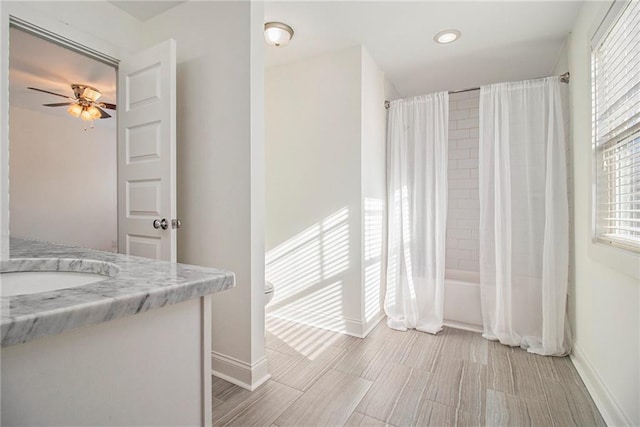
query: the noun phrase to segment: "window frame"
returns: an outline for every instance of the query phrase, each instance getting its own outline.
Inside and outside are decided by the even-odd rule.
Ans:
[[[597,119],[595,115],[596,107],[595,80],[595,54],[630,2],[630,0],[618,0],[611,4],[600,23],[593,33],[591,40],[589,69],[591,97],[592,101],[591,110],[592,143],[591,198],[591,242],[594,246],[602,248],[615,248],[618,255],[622,253],[631,255],[637,259],[640,254],[640,241],[637,245],[632,241],[607,237],[602,233],[600,233],[598,209],[599,209],[598,196],[599,156],[601,151],[605,150],[608,143],[597,145],[596,124]],[[619,139],[623,140],[640,137],[640,131],[637,130]],[[639,272],[633,276],[640,275],[640,267]],[[601,253],[600,249],[594,250]]]

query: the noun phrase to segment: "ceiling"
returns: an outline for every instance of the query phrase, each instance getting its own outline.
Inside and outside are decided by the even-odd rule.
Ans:
[[[162,13],[167,10],[187,1],[168,1],[146,0],[129,1],[115,0],[108,0],[108,2],[126,12],[141,21],[145,21]]]
[[[490,83],[518,80],[548,75],[554,68],[565,40],[582,5],[580,1],[411,1],[407,2],[393,1],[266,1],[265,6],[265,21],[281,21],[293,26],[296,35],[286,48],[266,47],[266,66],[273,66],[302,60],[359,44],[363,45],[403,97],[443,90],[464,89]],[[58,102],[61,98],[25,89],[31,86],[71,95],[71,83],[90,84],[103,92],[103,101],[115,103],[115,72],[112,67],[12,28],[11,39],[10,87],[12,104],[63,115],[64,109],[42,107],[41,103]],[[146,20],[178,5],[184,1],[112,1],[108,1],[140,20]],[[432,40],[436,32],[448,28],[456,28],[462,32],[462,37],[451,45],[439,45]]]
[[[319,2],[293,1],[269,2],[265,2],[265,21],[281,21],[293,27],[295,34],[290,44],[283,48],[267,47],[266,64],[272,66],[301,60],[355,45],[362,44],[403,97],[443,90],[465,89],[483,84],[532,78],[548,75],[553,70],[567,35],[572,27],[582,3],[577,1],[469,1],[412,1],[408,2],[392,1],[359,2],[353,1]],[[463,37],[449,45],[436,44],[432,39],[438,31],[452,28],[460,30]]]
[[[41,104],[63,102],[64,98],[27,89],[29,87],[34,87],[74,98],[71,84],[76,83],[83,84],[95,87],[103,94],[99,101],[110,103],[116,103],[116,73],[115,68],[12,27],[10,33],[10,56],[9,73],[10,105],[39,111],[48,114],[58,115],[62,117],[69,117],[65,107],[45,107]],[[115,127],[115,120],[109,119],[99,120],[109,127]],[[114,115],[112,110],[107,110],[108,114]]]

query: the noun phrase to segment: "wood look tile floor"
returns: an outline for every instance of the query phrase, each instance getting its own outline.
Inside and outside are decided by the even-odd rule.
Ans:
[[[569,358],[542,357],[485,340],[479,334],[450,328],[435,336],[415,331],[402,332],[391,330],[383,320],[367,338],[360,339],[273,318],[267,318],[266,351],[272,378],[252,393],[218,378],[213,379],[213,424],[217,426],[532,426],[605,426],[602,418]]]

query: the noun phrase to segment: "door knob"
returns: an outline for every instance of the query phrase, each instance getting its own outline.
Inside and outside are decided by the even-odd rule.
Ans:
[[[168,227],[168,223],[166,219],[167,218],[164,218],[160,220],[157,219],[153,221],[153,227],[156,229],[163,228],[161,229],[166,230]]]
[[[179,219],[172,219],[171,221],[171,225],[173,229],[177,229],[181,227],[181,220]]]

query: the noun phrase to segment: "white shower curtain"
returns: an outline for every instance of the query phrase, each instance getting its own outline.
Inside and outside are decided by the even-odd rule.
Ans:
[[[484,337],[512,346],[521,346],[530,352],[545,355],[566,355],[570,349],[570,338],[565,313],[568,275],[568,208],[565,136],[559,77],[552,77],[544,79],[491,85],[481,87],[480,106],[480,272]]]
[[[388,324],[392,329],[404,330],[411,328],[435,334],[443,328],[445,256],[445,242],[447,207],[448,93],[442,92],[391,102],[388,123],[388,228],[385,309]]]

